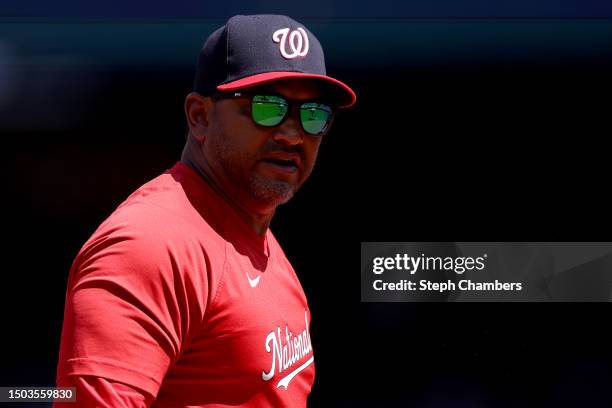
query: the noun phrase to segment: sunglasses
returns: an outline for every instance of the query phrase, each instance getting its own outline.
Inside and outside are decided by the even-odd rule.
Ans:
[[[222,98],[243,97],[251,98],[251,115],[252,119],[256,124],[267,127],[272,127],[280,125],[287,117],[290,110],[290,104],[286,98],[278,95],[258,94],[253,94],[241,92],[236,92],[232,93],[218,93],[212,96],[218,99]],[[301,126],[306,133],[315,136],[321,136],[329,130],[334,113],[332,108],[328,105],[317,102],[308,101],[300,103],[298,107]]]

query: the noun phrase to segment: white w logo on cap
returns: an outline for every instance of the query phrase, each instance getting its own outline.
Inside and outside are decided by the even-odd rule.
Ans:
[[[287,59],[292,59],[298,57],[303,57],[307,55],[309,48],[309,42],[308,37],[304,29],[300,27],[293,31],[289,34],[290,29],[286,28],[280,29],[274,32],[272,37],[274,42],[278,43],[280,42],[279,48],[282,56]],[[286,48],[288,35],[289,37],[288,44],[291,50],[290,54]]]

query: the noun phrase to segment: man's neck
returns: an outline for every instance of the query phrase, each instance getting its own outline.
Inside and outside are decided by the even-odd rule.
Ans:
[[[193,169],[203,180],[233,208],[234,208],[240,217],[260,236],[265,236],[275,212],[274,210],[268,213],[262,214],[250,211],[234,199],[217,184],[212,176],[206,171],[204,161],[194,157],[193,150],[189,145],[193,140],[187,142],[181,157],[181,162]]]

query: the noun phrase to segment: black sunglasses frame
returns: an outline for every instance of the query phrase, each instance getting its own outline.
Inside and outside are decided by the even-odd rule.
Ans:
[[[312,134],[305,129],[300,116],[299,120],[298,120],[303,131],[308,135],[314,137],[321,137],[328,133],[330,129],[335,116],[336,112],[332,105],[323,102],[319,99],[305,100],[292,100],[282,95],[271,92],[259,91],[261,92],[230,91],[232,92],[217,92],[210,95],[209,96],[214,99],[248,98],[250,101],[251,119],[256,125],[266,127],[273,127],[280,126],[290,115],[293,106],[298,105],[298,109],[306,104],[315,103],[324,105],[330,108],[331,112],[326,124],[320,133]],[[278,124],[271,126],[262,125],[256,122],[252,112],[253,98],[257,96],[272,96],[283,99],[287,103],[288,107],[287,112]]]

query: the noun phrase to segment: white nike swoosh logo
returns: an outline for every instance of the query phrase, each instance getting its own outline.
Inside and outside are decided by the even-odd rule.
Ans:
[[[252,288],[255,288],[258,284],[261,277],[261,275],[260,275],[253,279],[249,276],[248,272],[247,271],[246,275],[248,279],[249,283]]]
[[[309,366],[314,360],[314,356],[313,356],[303,364],[288,375],[282,379],[281,379],[277,385],[277,388],[283,387],[287,389],[290,381],[300,372]]]

